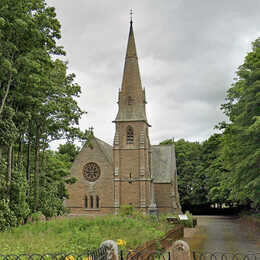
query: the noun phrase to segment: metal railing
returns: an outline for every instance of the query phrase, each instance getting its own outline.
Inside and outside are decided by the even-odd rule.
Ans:
[[[18,255],[14,254],[10,254],[6,255],[0,254],[0,260],[108,260],[108,250],[109,250],[106,246],[102,246],[102,247],[96,250],[86,250],[83,254],[67,253],[57,253],[35,254],[20,254]],[[250,253],[246,254],[238,253],[233,253],[213,252],[215,253],[207,252],[191,252],[191,260],[260,260],[260,253]],[[119,260],[174,260],[170,252],[170,251],[163,252],[161,251],[154,251],[144,255],[140,252],[133,250],[126,251],[121,250],[119,253]]]
[[[154,260],[171,260],[171,257],[170,252],[154,251],[147,254],[143,254],[143,252],[141,251],[132,250],[126,251],[121,250],[120,252],[119,259],[122,260],[147,260],[145,259]]]
[[[260,260],[260,253],[250,253],[246,254],[238,253],[230,253],[216,252],[212,253],[208,252],[192,252],[191,255],[191,260]],[[122,260],[171,260],[175,260],[172,255],[170,251],[163,252],[159,251],[150,252],[149,254],[143,255],[139,252],[131,250],[132,251],[120,251],[120,254],[119,259]]]
[[[68,253],[56,253],[36,254],[18,254],[20,255],[12,254],[8,254],[6,255],[0,254],[0,260],[107,260],[107,247],[103,246],[102,247],[96,250],[87,250],[83,253],[82,254]]]
[[[249,253],[245,254],[241,253],[230,253],[216,252],[210,253],[212,252],[202,252],[204,253],[198,252],[192,252],[192,256],[193,260],[260,260],[260,252],[258,253]]]

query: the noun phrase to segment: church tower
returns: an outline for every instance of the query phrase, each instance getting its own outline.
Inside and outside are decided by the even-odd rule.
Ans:
[[[148,131],[149,126],[147,119],[145,105],[146,107],[145,91],[142,87],[140,75],[133,28],[133,24],[131,19],[130,24],[130,28],[124,67],[122,83],[121,87],[119,91],[118,104],[119,108],[118,113],[114,121],[116,130],[114,139],[113,150],[114,176],[114,205],[117,213],[119,207],[123,205],[132,205],[136,208],[146,212],[151,202],[151,171],[150,167],[151,163],[151,148]]]

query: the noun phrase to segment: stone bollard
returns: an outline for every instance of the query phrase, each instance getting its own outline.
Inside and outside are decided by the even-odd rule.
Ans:
[[[105,246],[108,248],[108,252],[107,259],[110,260],[117,260],[119,259],[118,254],[118,246],[116,242],[112,240],[106,240],[101,243],[100,247]]]
[[[171,251],[172,259],[175,260],[191,260],[190,249],[189,245],[184,241],[180,240],[174,242],[172,248],[171,246]]]

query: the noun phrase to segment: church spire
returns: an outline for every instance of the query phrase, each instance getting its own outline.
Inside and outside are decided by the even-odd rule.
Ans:
[[[147,120],[145,108],[145,93],[142,87],[141,79],[139,69],[138,60],[134,35],[133,26],[132,16],[131,15],[130,23],[130,27],[125,60],[123,76],[121,88],[119,94],[119,98],[118,102],[119,106],[119,110],[116,118],[114,122],[118,122],[123,121],[127,122],[134,121],[143,121],[147,123]]]
[[[128,41],[126,54],[125,58],[125,62],[123,78],[122,85],[122,90],[129,91],[131,92],[137,90],[138,88],[140,92],[142,89],[141,85],[141,81],[139,69],[138,60],[135,41],[132,18],[131,17],[130,23],[130,27]]]

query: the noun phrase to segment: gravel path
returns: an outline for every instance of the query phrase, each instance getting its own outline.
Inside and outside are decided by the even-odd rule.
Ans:
[[[190,231],[187,229],[187,236],[185,240],[191,245],[192,251],[209,252],[232,252],[230,253],[239,252],[245,254],[250,252],[256,253],[260,253],[260,233],[255,230],[250,226],[242,222],[237,218],[222,216],[198,216],[198,225],[196,229],[196,233],[189,238]]]

